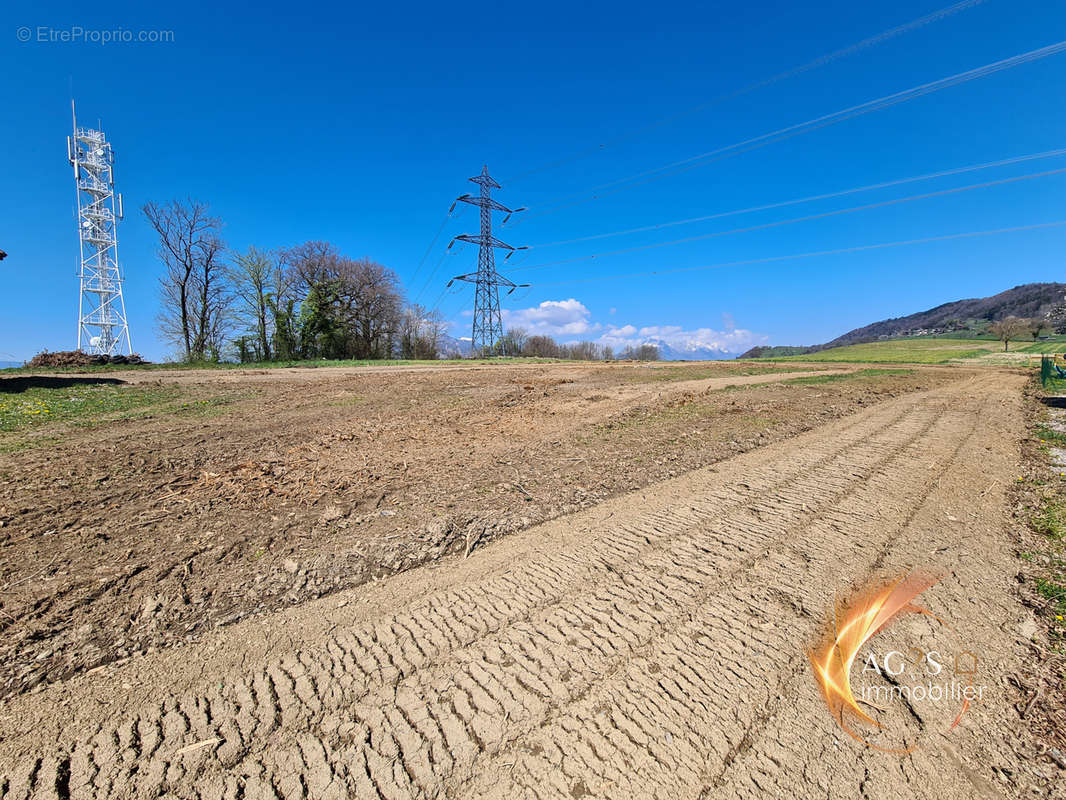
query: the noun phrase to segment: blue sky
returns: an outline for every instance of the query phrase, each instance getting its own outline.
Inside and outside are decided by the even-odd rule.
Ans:
[[[211,203],[233,248],[286,246],[310,239],[328,239],[352,256],[373,258],[397,271],[413,300],[440,305],[458,335],[467,335],[473,287],[441,295],[447,278],[475,267],[474,247],[455,248],[432,273],[451,235],[477,231],[473,208],[455,216],[417,275],[418,264],[454,197],[477,188],[465,181],[485,164],[503,186],[499,201],[531,210],[497,233],[512,245],[536,245],[820,194],[1066,146],[1066,52],[591,201],[552,210],[552,202],[602,184],[1066,39],[1066,8],[1052,0],[990,0],[815,69],[630,136],[632,131],[949,5],[946,0],[884,4],[755,2],[743,4],[341,4],[314,7],[288,3],[144,4],[8,3],[0,36],[0,147],[6,158],[0,229],[5,291],[0,299],[0,361],[74,346],[77,292],[73,181],[64,153],[72,88],[83,123],[101,121],[116,150],[116,179],[128,211],[118,235],[134,349],[155,360],[167,354],[155,331],[159,268],[152,232],[138,210],[143,203],[191,196]],[[1032,281],[1063,280],[1064,227],[793,260],[611,280],[598,278],[1066,220],[1063,174],[773,228],[538,268],[525,267],[1066,166],[1062,156],[829,200],[589,242],[532,249],[510,260],[514,279],[534,285],[505,299],[510,322],[567,339],[665,335],[738,349],[752,343],[815,344],[872,321]],[[72,28],[173,31],[171,43],[38,42],[38,30]],[[31,42],[18,42],[18,27],[31,28]],[[556,168],[539,167],[582,153]]]

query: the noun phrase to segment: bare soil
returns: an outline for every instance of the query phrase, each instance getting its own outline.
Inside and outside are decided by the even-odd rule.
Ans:
[[[887,396],[945,379],[942,371],[805,386],[762,383],[818,373],[713,363],[707,366],[553,366],[256,370],[250,375],[225,371],[108,373],[102,380],[180,388],[185,399],[202,402],[205,414],[165,414],[82,427],[45,426],[15,435],[28,449],[0,455],[0,697],[140,653],[194,641],[207,630],[379,578],[478,544],[812,426]],[[47,376],[37,382],[82,381],[92,376]],[[34,378],[5,379],[25,387]]]
[[[209,374],[177,377],[192,395],[229,399],[214,416],[153,418],[67,431],[58,446],[44,444],[3,455],[3,675],[8,698],[0,708],[0,796],[350,797],[1052,797],[1058,775],[1031,769],[1013,748],[1023,734],[1012,676],[1023,671],[1029,650],[1019,636],[1033,616],[1016,600],[1008,495],[1018,470],[1024,426],[1020,375],[942,368],[794,384],[795,373],[741,375],[616,365],[357,372],[243,383]],[[818,698],[805,651],[840,591],[873,576],[917,567],[934,569],[947,576],[922,599],[979,643],[994,689],[951,736],[919,727],[920,749],[903,760],[864,748],[843,735]]]

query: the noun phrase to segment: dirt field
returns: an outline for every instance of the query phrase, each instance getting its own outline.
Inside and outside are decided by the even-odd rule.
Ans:
[[[6,437],[0,498],[4,638],[0,654],[0,797],[167,796],[186,797],[1009,797],[1050,795],[1056,780],[1021,762],[1010,675],[1022,669],[1031,614],[1014,597],[1007,491],[1018,472],[1022,376],[1006,372],[932,368],[879,371],[838,365],[818,373],[723,364],[700,366],[539,366],[281,373],[244,380],[216,373],[109,375],[178,392],[205,413],[163,412],[77,426],[51,422]],[[838,594],[860,579],[919,566],[945,575],[922,601],[979,643],[991,689],[950,735],[916,726],[917,750],[903,760],[859,746],[840,731],[817,694],[806,652]]]

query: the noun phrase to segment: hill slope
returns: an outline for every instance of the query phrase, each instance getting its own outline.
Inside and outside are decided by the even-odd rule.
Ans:
[[[1066,283],[1031,283],[1017,286],[990,297],[966,299],[947,303],[925,311],[898,318],[888,319],[855,329],[827,343],[825,348],[905,335],[945,333],[974,328],[973,321],[994,322],[1008,316],[1048,318],[1057,328],[1065,322],[1063,300],[1066,293]]]
[[[926,335],[938,335],[970,331],[976,333],[982,332],[991,323],[1009,316],[1047,319],[1057,333],[1066,329],[1066,283],[1031,283],[1017,286],[989,297],[964,299],[943,304],[927,310],[901,317],[883,320],[850,331],[825,344],[804,348],[755,348],[743,354],[741,358],[773,357],[796,354],[798,349],[806,354],[830,348],[905,336]]]

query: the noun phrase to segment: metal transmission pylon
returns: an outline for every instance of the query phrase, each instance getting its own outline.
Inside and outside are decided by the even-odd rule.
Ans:
[[[448,282],[449,288],[456,280],[475,283],[475,300],[472,333],[472,353],[477,354],[495,353],[504,334],[499,299],[499,286],[508,287],[508,293],[530,284],[516,284],[496,272],[494,252],[496,247],[508,250],[508,254],[526,247],[513,247],[495,238],[492,234],[492,210],[500,211],[506,214],[504,223],[511,214],[524,210],[524,206],[512,211],[490,197],[491,188],[501,189],[500,185],[488,174],[487,166],[483,166],[481,174],[468,180],[481,186],[479,196],[463,194],[455,201],[480,206],[480,235],[463,234],[455,237],[448,245],[449,250],[456,240],[479,244],[478,272],[456,276]]]
[[[113,151],[102,131],[78,127],[72,101],[73,134],[68,140],[68,158],[74,170],[78,211],[78,230],[80,246],[80,279],[77,349],[91,354],[114,355],[121,350],[128,354],[132,352],[122,289],[122,279],[117,256],[116,221],[123,218],[122,197],[114,193],[113,166]]]

